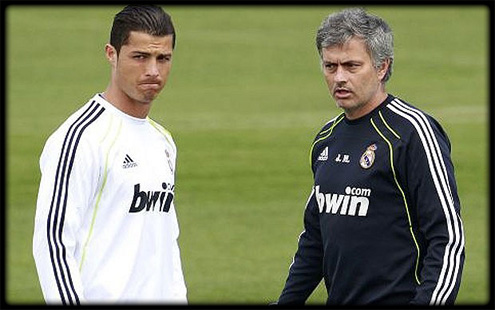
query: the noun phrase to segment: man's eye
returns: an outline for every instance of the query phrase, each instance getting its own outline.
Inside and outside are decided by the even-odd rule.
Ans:
[[[169,55],[165,55],[167,56],[162,56],[158,57],[158,61],[163,62],[167,62],[171,61],[171,58],[173,58]]]
[[[333,71],[331,70],[335,70],[336,66],[335,64],[325,64],[325,68],[328,70]]]

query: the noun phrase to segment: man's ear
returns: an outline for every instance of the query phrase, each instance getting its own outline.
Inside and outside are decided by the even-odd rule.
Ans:
[[[115,67],[117,63],[117,52],[115,48],[111,45],[110,44],[106,44],[105,47],[105,54],[112,67]]]
[[[382,81],[386,74],[390,65],[390,60],[388,57],[381,65],[378,69],[378,77],[380,81]]]

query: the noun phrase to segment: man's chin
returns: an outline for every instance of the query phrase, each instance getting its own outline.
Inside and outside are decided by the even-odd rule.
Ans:
[[[157,92],[145,92],[141,97],[141,102],[145,104],[150,104],[157,98],[159,93]]]
[[[338,99],[334,98],[334,100],[336,104],[337,107],[346,110],[344,109],[348,109],[352,106],[352,102],[350,100],[346,99]]]

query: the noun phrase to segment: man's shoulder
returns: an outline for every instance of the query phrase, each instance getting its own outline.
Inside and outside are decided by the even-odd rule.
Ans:
[[[325,123],[318,132],[314,140],[316,141],[322,137],[330,135],[334,127],[343,120],[344,116],[344,113],[340,113],[340,114],[336,116],[330,120]]]
[[[434,131],[441,132],[443,136],[443,130],[440,124],[433,116],[421,109],[397,97],[395,97],[387,104],[385,109],[383,109],[384,119],[390,127],[400,132],[405,136],[412,134],[417,135],[425,134]]]
[[[49,142],[54,143],[58,141],[60,143],[68,143],[82,139],[83,133],[89,131],[88,128],[94,127],[98,127],[99,122],[97,121],[102,119],[102,115],[104,115],[105,107],[93,98],[87,102],[71,114],[53,131],[48,139],[47,143]],[[97,128],[96,132],[99,132]]]
[[[149,117],[147,119],[150,125],[156,130],[159,135],[164,137],[167,142],[171,145],[174,150],[175,151],[176,151],[176,147],[172,134],[162,125],[156,121]]]

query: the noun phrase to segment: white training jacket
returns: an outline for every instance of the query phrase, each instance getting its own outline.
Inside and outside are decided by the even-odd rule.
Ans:
[[[178,242],[179,230],[174,203],[174,178],[176,158],[176,146],[169,132],[149,118],[143,119],[134,118],[122,112],[97,94],[86,104],[67,119],[47,140],[40,159],[41,179],[38,197],[33,242],[33,253],[44,297],[47,303],[71,305],[90,303],[169,303],[182,304],[187,303],[185,282],[182,271]]]

